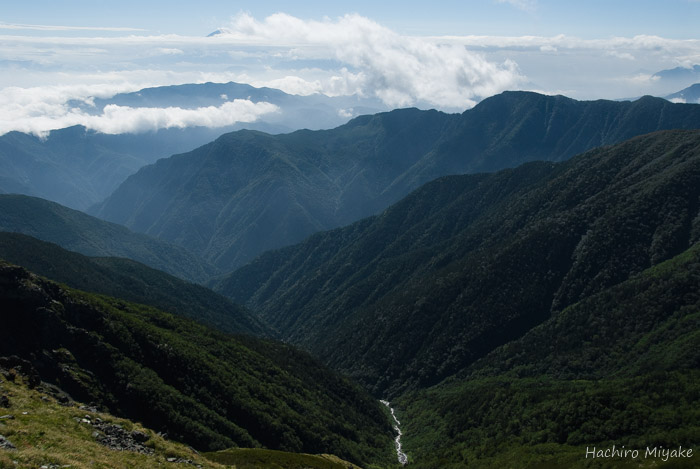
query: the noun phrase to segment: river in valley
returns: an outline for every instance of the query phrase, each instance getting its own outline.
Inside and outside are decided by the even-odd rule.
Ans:
[[[397,418],[394,410],[391,406],[389,401],[385,400],[380,400],[380,402],[386,406],[390,411],[393,419],[395,423],[394,428],[397,433],[395,440],[396,451],[399,463],[403,465],[406,465],[408,461],[407,455],[402,452],[401,438],[402,434],[400,427],[400,422]]]

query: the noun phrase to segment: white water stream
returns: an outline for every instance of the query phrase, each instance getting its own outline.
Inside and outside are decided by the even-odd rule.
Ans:
[[[395,440],[395,444],[398,460],[401,465],[406,465],[408,461],[406,454],[402,452],[402,446],[400,441],[402,434],[400,427],[400,422],[395,415],[394,409],[390,406],[390,402],[386,400],[380,400],[380,402],[390,409],[391,414],[395,422],[394,428],[397,433]]]

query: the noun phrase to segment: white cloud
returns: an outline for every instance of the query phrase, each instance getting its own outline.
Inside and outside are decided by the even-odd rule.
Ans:
[[[257,81],[297,94],[325,93],[331,95],[358,93],[365,96],[377,96],[390,106],[405,106],[420,103],[442,108],[463,109],[472,105],[479,99],[519,85],[525,80],[513,60],[489,61],[482,55],[467,50],[464,45],[421,37],[403,36],[360,15],[347,15],[334,20],[304,20],[279,12],[260,21],[247,14],[240,14],[233,19],[230,27],[221,29],[221,33],[211,37],[156,36],[70,37],[4,36],[0,44],[0,55],[8,60],[28,61],[43,68],[133,67],[135,63],[150,61],[157,65],[174,66],[167,56],[179,57],[177,67],[212,71],[223,70],[234,61]],[[311,71],[300,69],[303,74],[285,72],[290,65],[310,61],[318,63]]]
[[[600,39],[585,39],[561,34],[556,36],[480,36],[474,35],[433,37],[433,39],[456,44],[460,44],[470,47],[522,50],[530,49],[535,50],[544,47],[550,47],[562,50],[595,50],[599,51],[632,50],[651,52],[669,53],[675,55],[690,52],[696,53],[700,52],[700,39],[672,39],[649,35],[639,35],[631,37],[615,37]]]
[[[632,76],[622,77],[621,80],[633,85],[646,84],[652,83],[660,80],[660,77],[652,74],[643,73],[639,73]]]
[[[175,107],[161,108],[134,108],[115,105],[106,106],[102,115],[96,116],[90,116],[78,115],[79,123],[93,129],[107,134],[134,133],[152,131],[163,128],[181,128],[197,126],[212,127],[221,127],[241,122],[253,122],[263,115],[280,110],[277,106],[264,102],[255,103],[249,100],[237,99],[227,102],[218,107],[211,106],[194,109],[184,109]]]
[[[158,48],[156,49],[157,53],[164,55],[180,55],[185,54],[183,53],[185,52],[180,49],[176,48]]]
[[[390,106],[434,107],[448,111],[463,110],[481,99],[508,89],[534,89],[547,93],[560,93],[581,99],[616,98],[646,94],[667,95],[683,87],[653,79],[652,73],[680,65],[689,67],[700,62],[700,39],[680,40],[651,36],[617,37],[598,39],[583,39],[566,35],[506,37],[498,36],[459,36],[419,37],[402,35],[360,15],[347,15],[336,19],[306,20],[279,13],[260,20],[245,14],[237,15],[221,33],[210,38],[173,35],[101,34],[96,37],[54,34],[50,37],[26,34],[16,25],[0,25],[0,131],[28,129],[39,132],[64,122],[83,123],[81,116],[69,108],[71,98],[88,102],[91,97],[109,97],[118,92],[135,91],[145,87],[189,83],[234,81],[275,88],[294,94],[324,93],[332,96],[356,94],[380,99]],[[69,30],[64,26],[41,26],[47,30]],[[153,122],[164,122],[162,118],[149,118]]]
[[[622,52],[614,50],[610,50],[612,51],[607,51],[606,50],[605,55],[621,59],[634,61],[636,59],[635,58],[631,53],[627,52]]]
[[[295,58],[335,60],[343,65],[324,80],[311,82],[301,79],[296,83],[305,87],[305,92],[320,91],[331,95],[356,93],[367,96],[377,96],[390,106],[404,106],[422,102],[442,107],[464,108],[473,105],[475,100],[517,86],[524,79],[513,61],[494,63],[460,45],[440,43],[426,38],[402,36],[360,15],[346,15],[334,21],[308,21],[279,13],[258,21],[248,14],[239,14],[216,40],[233,40],[245,44],[272,46],[287,45]],[[289,84],[293,78],[288,76],[283,80]]]
[[[0,107],[4,111],[0,117],[0,136],[12,130],[42,135],[51,130],[76,125],[81,125],[97,131],[110,134],[148,132],[162,128],[198,126],[221,127],[240,122],[253,122],[265,114],[279,111],[278,107],[269,103],[237,99],[226,102],[218,107],[205,107],[194,109],[184,109],[175,107],[161,108],[135,108],[113,105],[106,106],[101,114],[93,115],[69,105],[68,101],[82,95],[82,102],[90,104],[92,97],[108,97],[113,95],[113,89],[92,86],[81,89],[66,87],[23,89],[17,88],[5,89],[0,92]]]
[[[252,80],[251,85],[258,87],[266,87],[279,89],[287,93],[292,94],[305,96],[326,91],[319,80],[308,81],[298,76],[293,76],[289,75],[284,77],[268,80]]]
[[[670,101],[673,103],[677,103],[684,104],[686,103],[686,99],[681,97],[676,97],[678,98],[672,98]]]

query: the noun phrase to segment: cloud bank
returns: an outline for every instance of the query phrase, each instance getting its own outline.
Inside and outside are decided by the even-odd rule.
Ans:
[[[91,97],[108,98],[116,93],[172,84],[232,81],[276,88],[292,94],[358,95],[383,101],[388,107],[432,107],[451,112],[468,109],[481,99],[509,89],[528,89],[550,94],[561,93],[578,99],[621,98],[652,94],[664,96],[683,88],[678,81],[655,77],[656,71],[700,63],[700,39],[680,40],[647,35],[586,39],[569,36],[405,36],[360,15],[347,15],[333,19],[307,20],[280,13],[259,20],[242,12],[210,37],[135,34],[129,31],[110,35],[99,33],[101,27],[89,28],[99,32],[77,36],[74,29],[64,26],[0,25],[0,132],[15,130],[42,132],[63,125],[81,124],[111,132],[120,127],[113,116],[134,116],[143,128],[187,122],[215,122],[219,118],[196,120],[192,115],[179,119],[180,111],[112,109],[98,119],[70,106],[71,100],[89,102]],[[536,1],[501,1],[520,8],[537,8]],[[38,28],[56,33],[48,35],[22,34],[22,28]],[[200,110],[199,116],[215,115],[219,110]],[[256,108],[260,117],[270,109]]]
[[[341,66],[323,80],[314,82],[309,87],[330,95],[344,95],[355,94],[378,97],[391,107],[406,106],[421,102],[441,107],[465,108],[473,106],[477,100],[517,86],[525,80],[512,60],[494,63],[458,44],[446,44],[425,38],[402,36],[366,18],[356,15],[346,15],[334,21],[328,19],[323,21],[302,20],[279,12],[260,21],[247,14],[240,14],[234,18],[229,28],[222,29],[219,38],[249,45],[270,46],[284,44],[289,47],[288,56],[300,59],[334,60]],[[288,77],[289,82],[295,81],[299,89],[299,77]]]
[[[269,103],[238,99],[226,102],[217,107],[212,106],[193,109],[185,109],[177,107],[160,108],[107,105],[100,114],[90,114],[76,107],[70,107],[69,102],[81,91],[62,87],[27,90],[12,89],[0,91],[0,106],[4,111],[0,119],[0,136],[12,130],[43,136],[51,130],[80,125],[96,131],[109,134],[140,133],[166,128],[181,128],[197,126],[222,127],[241,122],[252,122],[267,114],[280,111],[278,107]],[[89,105],[91,97],[100,93],[96,93],[82,100]]]

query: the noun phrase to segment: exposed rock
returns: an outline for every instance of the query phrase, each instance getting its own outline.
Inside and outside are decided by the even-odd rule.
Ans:
[[[188,459],[172,457],[168,457],[166,460],[171,463],[182,464],[187,464],[192,465],[198,467],[202,467],[201,465],[196,463],[193,461]]]
[[[132,439],[139,443],[145,443],[150,438],[149,435],[144,432],[138,431],[132,431],[131,434]]]
[[[71,406],[74,402],[72,398],[65,392],[57,386],[46,382],[42,382],[38,389],[38,390],[42,392],[48,396],[53,397],[60,405],[65,406]]]
[[[7,414],[5,415],[0,416],[0,420],[8,419],[9,420],[13,420],[15,418],[14,415]]]
[[[14,381],[17,375],[23,376],[30,388],[35,388],[39,385],[41,381],[38,373],[32,364],[28,361],[14,355],[7,357],[0,357],[0,374],[10,381]]]
[[[153,454],[154,450],[143,445],[149,438],[146,433],[139,431],[128,432],[119,425],[106,423],[98,419],[90,420],[85,418],[80,420],[91,425],[97,430],[92,434],[98,442],[114,450],[125,451],[131,451],[144,454]]]
[[[8,440],[2,435],[0,435],[0,449],[11,450],[16,449],[16,447]]]

